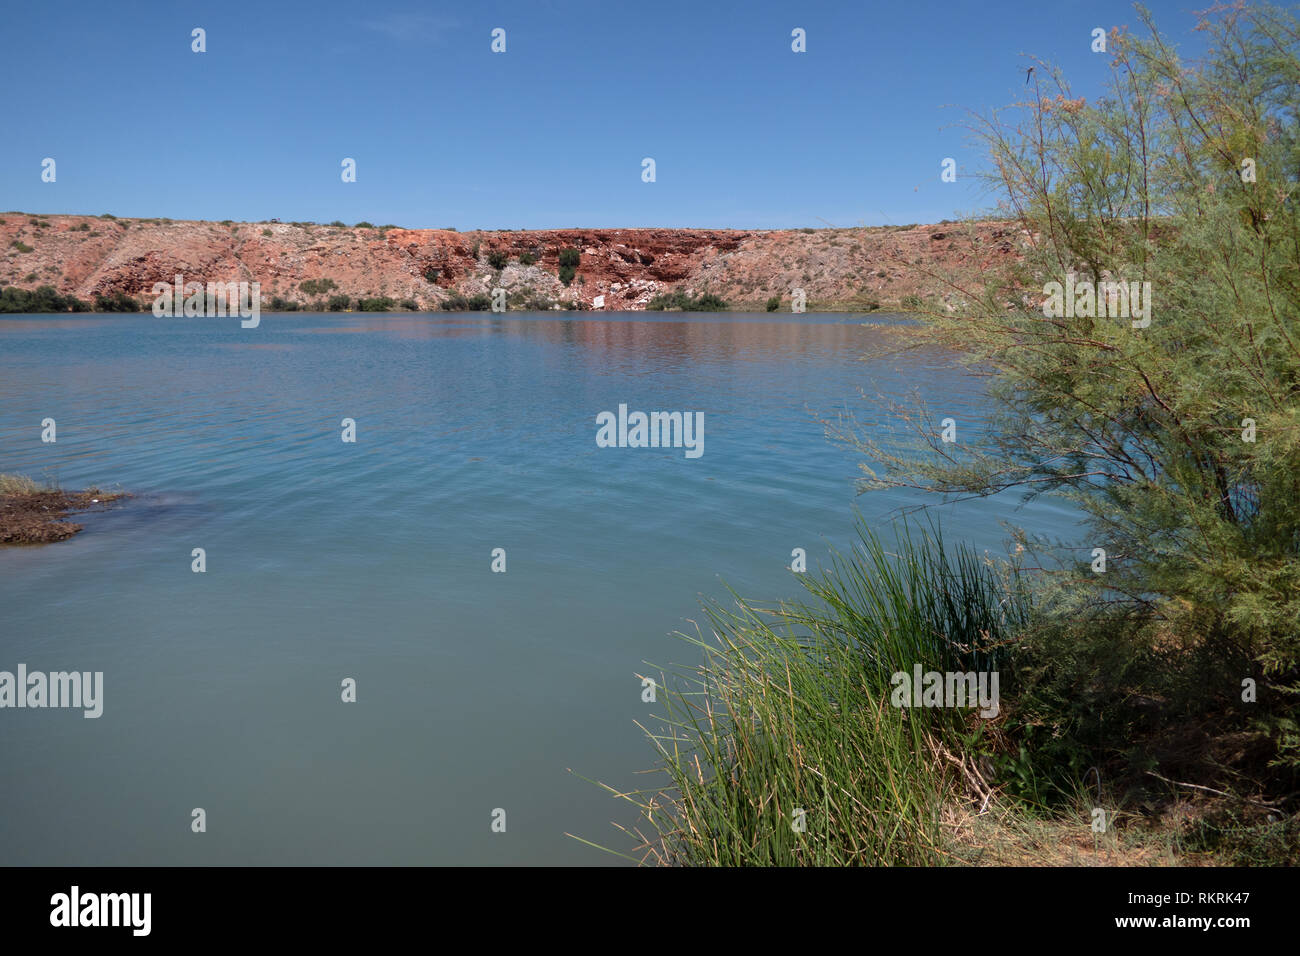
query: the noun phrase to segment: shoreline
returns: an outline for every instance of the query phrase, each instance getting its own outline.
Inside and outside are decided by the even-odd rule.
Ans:
[[[71,514],[107,510],[112,503],[132,496],[125,492],[106,492],[94,487],[78,492],[39,486],[29,480],[4,474],[0,479],[0,545],[38,545],[67,540],[83,530],[83,525],[67,520]]]

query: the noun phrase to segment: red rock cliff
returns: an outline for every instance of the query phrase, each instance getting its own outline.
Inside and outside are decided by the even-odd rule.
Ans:
[[[894,307],[916,296],[950,302],[961,297],[949,280],[976,288],[983,273],[1014,258],[1022,235],[1014,224],[994,222],[957,225],[807,230],[751,231],[687,229],[578,229],[496,232],[339,227],[312,224],[203,222],[6,213],[0,215],[0,282],[31,289],[44,284],[84,299],[117,292],[150,302],[153,283],[183,275],[186,281],[259,281],[264,305],[275,295],[307,307],[332,294],[414,301],[421,309],[436,308],[452,295],[474,296],[505,287],[512,308],[579,302],[589,307],[601,295],[606,309],[640,310],[657,294],[681,289],[695,296],[710,291],[737,308],[761,308],[770,297],[779,296],[787,309],[792,289],[803,288],[810,308]],[[559,257],[563,249],[576,249],[581,257],[571,286],[561,284]],[[303,281],[330,279],[336,287],[325,295],[300,288]]]

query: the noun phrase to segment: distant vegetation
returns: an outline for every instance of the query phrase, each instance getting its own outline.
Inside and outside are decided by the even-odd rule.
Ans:
[[[336,282],[329,278],[303,280],[300,284],[299,282],[299,289],[307,295],[325,295],[337,288]]]
[[[118,291],[110,296],[98,295],[93,305],[74,296],[60,294],[52,285],[43,285],[33,290],[27,290],[11,286],[0,289],[0,313],[31,313],[96,312],[139,312],[143,309],[136,300]]]
[[[509,254],[504,250],[492,250],[487,256],[489,264],[495,269],[499,270],[504,268],[509,263]]]
[[[696,312],[725,311],[728,307],[727,303],[715,294],[705,293],[694,299],[682,289],[654,296],[646,306],[646,311],[687,311]]]
[[[78,312],[90,311],[90,305],[72,296],[60,295],[53,286],[43,285],[34,290],[26,290],[10,286],[0,289],[0,313],[33,313]]]
[[[310,302],[302,303],[277,296],[271,297],[267,310],[275,312],[315,311],[349,311],[374,312],[419,311],[420,307],[416,300],[409,298],[398,300],[388,296],[371,296],[353,297],[343,294],[336,294],[326,299],[316,299]],[[326,291],[323,287],[313,284],[310,291],[314,293]],[[331,280],[323,280],[329,283],[329,288],[336,288]]]
[[[574,248],[565,248],[559,252],[559,279],[566,287],[570,285],[576,273],[577,267],[580,262],[580,252]]]
[[[491,300],[489,296],[481,294],[467,298],[457,294],[449,297],[442,302],[440,308],[446,311],[488,311],[491,307]]]
[[[120,291],[107,295],[96,295],[94,310],[101,312],[113,312],[126,313],[143,311],[141,305],[125,293]]]

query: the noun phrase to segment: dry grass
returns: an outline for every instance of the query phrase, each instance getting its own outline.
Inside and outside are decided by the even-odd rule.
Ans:
[[[1157,818],[1139,818],[1131,814],[1108,811],[1106,833],[1093,833],[1091,826],[1091,808],[1082,804],[1065,814],[1046,817],[1027,814],[1012,806],[995,803],[982,815],[975,807],[945,807],[941,821],[946,840],[945,851],[951,864],[977,866],[1037,866],[1176,867],[1224,865],[1210,853],[1183,851],[1180,836],[1202,811],[1189,802],[1178,802],[1165,807]]]

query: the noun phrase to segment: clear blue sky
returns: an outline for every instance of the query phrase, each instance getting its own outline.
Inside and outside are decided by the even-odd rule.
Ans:
[[[1026,53],[1060,63],[1080,95],[1095,95],[1109,70],[1110,56],[1090,53],[1091,28],[1140,23],[1130,3],[1107,0],[972,0],[652,2],[533,0],[509,3],[276,2],[47,0],[6,4],[0,27],[3,132],[0,136],[0,210],[205,219],[362,220],[415,227],[502,228],[676,226],[755,228],[929,222],[988,207],[974,180],[960,175],[982,159],[960,126],[963,110],[1008,105],[1024,94]],[[1209,0],[1150,1],[1158,25],[1186,50],[1200,48],[1191,12]],[[957,184],[940,182],[940,161],[950,155],[960,164]],[[340,182],[342,158],[357,159],[357,183]],[[657,183],[641,182],[642,157],[657,160]],[[206,29],[207,53],[190,52],[193,27]],[[507,30],[507,53],[492,54],[490,31]],[[807,53],[791,52],[791,29],[807,30]],[[41,160],[57,161],[57,183],[41,183]]]

